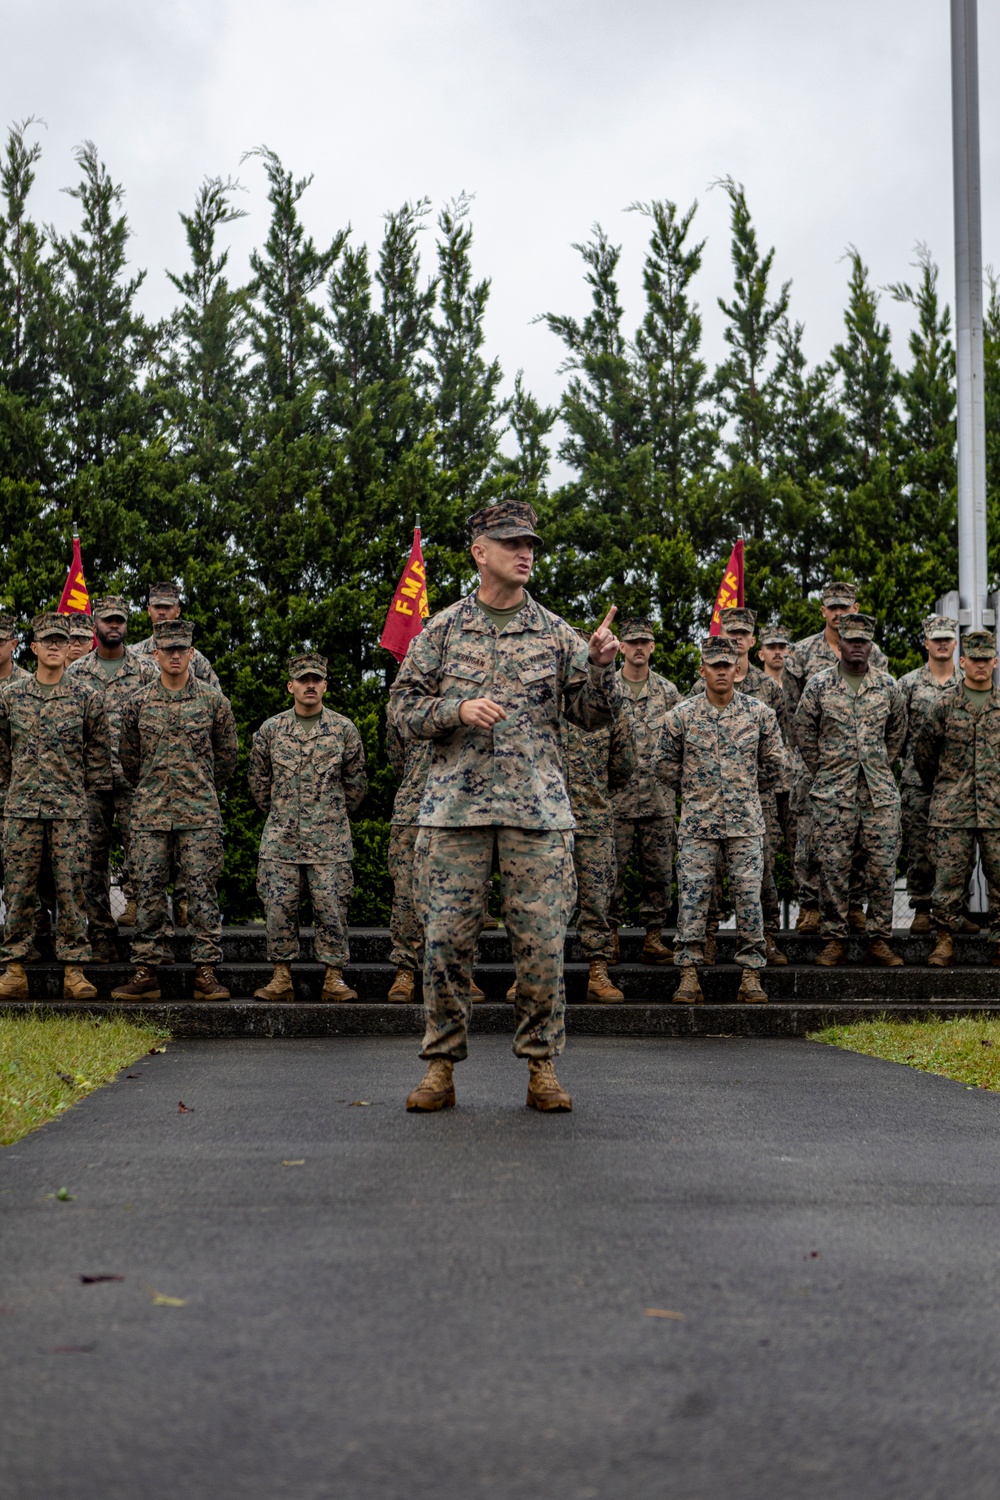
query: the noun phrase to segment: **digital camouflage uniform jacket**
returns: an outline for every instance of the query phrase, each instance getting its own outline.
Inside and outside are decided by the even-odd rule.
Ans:
[[[826,640],[825,629],[817,634],[806,638],[794,644],[785,659],[782,686],[786,698],[789,723],[794,715],[806,684],[816,673],[829,667],[838,665],[840,659]],[[887,658],[877,645],[873,644],[868,665],[883,670],[887,669]]]
[[[961,686],[955,691],[941,695],[931,710],[921,718],[913,746],[913,760],[926,790],[932,791],[929,818],[930,826],[945,829],[974,828],[1000,828],[1000,692],[994,687],[991,697],[980,710],[975,709]]]
[[[11,662],[12,667],[10,675],[0,681],[0,693],[14,682],[26,678],[32,678],[32,674],[16,663]]]
[[[681,788],[680,840],[764,837],[765,829],[759,793],[780,785],[784,765],[783,748],[775,711],[746,694],[735,694],[728,706],[717,710],[704,694],[687,698],[667,714],[662,731],[656,773],[668,786]]]
[[[905,743],[907,724],[905,698],[889,672],[869,666],[857,694],[852,694],[836,666],[822,670],[810,679],[801,696],[794,720],[795,738],[812,781],[810,792],[813,801],[850,806],[856,795],[859,771],[863,773],[875,808],[899,804],[899,794],[892,768]]]
[[[0,797],[6,817],[22,819],[53,818],[79,819],[89,816],[88,798],[112,790],[110,735],[102,695],[66,672],[49,693],[43,693],[32,673],[8,682],[0,694]]]
[[[656,774],[656,765],[664,723],[667,715],[681,700],[681,694],[673,682],[650,670],[645,690],[634,700],[619,671],[618,675],[624,699],[632,715],[636,750],[636,772],[627,785],[613,797],[613,812],[618,819],[630,819],[661,817],[673,818],[675,809],[675,795]]]
[[[614,724],[594,731],[585,731],[563,720],[561,728],[564,759],[564,773],[577,832],[583,836],[610,835],[613,831],[613,816],[609,793],[614,794],[627,786],[636,769],[637,759],[632,714],[624,705]]]
[[[391,716],[403,736],[435,741],[418,820],[421,827],[505,826],[538,830],[568,830],[575,826],[561,768],[560,713],[587,730],[612,722],[621,706],[621,692],[612,663],[603,668],[588,664],[587,646],[567,623],[526,595],[524,608],[499,632],[477,605],[475,593],[431,617],[410,646],[391,691]],[[508,717],[489,730],[462,725],[458,714],[462,701],[486,696],[504,707]]]
[[[765,704],[776,713],[783,742],[787,746],[789,742],[789,720],[786,699],[781,686],[765,672],[749,662],[747,673],[743,679],[734,683],[735,691],[752,697]],[[705,693],[705,680],[699,676],[691,689],[691,696],[701,695]]]
[[[121,765],[119,751],[121,716],[123,705],[137,689],[156,678],[157,672],[152,658],[136,657],[126,650],[121,666],[113,677],[109,678],[100,670],[96,651],[92,651],[68,666],[67,671],[72,677],[83,682],[102,695],[108,720],[115,790],[128,786]]]
[[[950,678],[941,683],[931,675],[926,664],[897,680],[897,685],[903,694],[907,708],[907,736],[902,753],[901,783],[905,786],[911,786],[923,789],[923,781],[913,761],[913,746],[922,721],[943,696],[959,688],[963,680],[962,672],[954,671]]]
[[[394,799],[390,824],[398,826],[415,826],[418,822],[420,806],[433,752],[433,740],[405,740],[391,718],[387,721],[386,744],[388,759],[399,784]]]
[[[260,857],[301,865],[348,862],[354,857],[349,817],[358,809],[367,791],[364,751],[358,729],[349,719],[324,706],[316,730],[304,730],[293,708],[270,718],[254,734],[247,778],[255,801],[268,815],[261,839]]]
[[[125,779],[134,789],[132,827],[155,831],[221,826],[218,794],[232,777],[237,762],[238,746],[236,726],[229,699],[189,673],[186,685],[175,693],[164,689],[158,677],[127,699],[121,714],[119,753]]]
[[[196,678],[221,691],[221,684],[210,662],[198,649],[194,647],[194,655],[190,666]],[[127,649],[134,655],[149,658],[155,669],[153,654],[155,647],[155,638],[151,636],[133,644],[129,645]]]

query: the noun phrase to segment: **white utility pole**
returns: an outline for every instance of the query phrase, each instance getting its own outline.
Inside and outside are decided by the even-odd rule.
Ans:
[[[977,15],[977,0],[951,0],[952,87],[956,290],[958,526],[960,623],[964,630],[995,626],[995,613],[987,602],[987,553],[983,317]]]

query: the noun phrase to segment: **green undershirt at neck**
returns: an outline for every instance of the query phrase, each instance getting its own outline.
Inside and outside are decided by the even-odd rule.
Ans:
[[[963,690],[966,697],[972,706],[974,710],[981,709],[987,701],[988,702],[992,695],[992,687],[980,690],[970,688],[967,684],[963,682]]]
[[[50,696],[55,693],[58,683],[45,683],[38,681],[36,676],[36,688],[45,696]]]
[[[318,728],[322,718],[322,710],[318,713],[310,715],[301,714],[297,708],[294,710],[297,723],[306,730],[310,732],[315,732]]]
[[[864,680],[866,673],[857,674],[848,672],[841,663],[838,667],[838,671],[845,684],[850,692],[856,696]]]
[[[511,608],[505,609],[498,609],[485,604],[477,594],[477,605],[480,610],[494,625],[499,634],[505,627],[525,606],[527,598],[522,598],[521,602]]]
[[[622,680],[627,687],[633,699],[638,700],[642,695],[648,686],[648,677],[638,681],[634,681],[623,675]]]
[[[113,658],[103,658],[98,655],[96,659],[98,663],[99,669],[104,676],[109,679],[114,678],[124,665],[125,657],[124,652],[121,657]]]

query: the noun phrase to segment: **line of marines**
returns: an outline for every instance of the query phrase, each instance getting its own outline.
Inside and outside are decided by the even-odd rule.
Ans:
[[[563,1042],[562,944],[574,910],[593,1001],[624,1000],[609,971],[619,961],[626,870],[633,851],[641,878],[642,962],[679,966],[678,1003],[701,1001],[699,969],[715,962],[716,935],[725,897],[735,910],[741,1000],[766,1001],[760,970],[788,962],[778,947],[777,852],[788,850],[800,904],[799,929],[825,938],[817,964],[843,964],[849,930],[865,928],[869,963],[901,964],[890,943],[896,866],[905,830],[913,930],[936,933],[930,964],[952,963],[955,933],[971,926],[963,903],[977,847],[992,895],[1000,886],[1000,696],[992,686],[997,646],[988,631],[966,632],[955,669],[956,621],[935,614],[924,623],[927,665],[894,682],[851,585],[831,582],[823,591],[824,630],[793,645],[779,628],[761,632],[758,665],[753,611],[727,609],[721,634],[702,641],[699,677],[687,697],[650,667],[656,644],[649,620],[606,621],[588,637],[542,607],[524,589],[540,540],[531,506],[511,500],[476,513],[469,526],[480,588],[432,618],[411,646],[390,693],[388,753],[399,782],[391,829],[393,1000],[412,1001],[423,969],[428,1071],[409,1107],[442,1109],[454,1101],[452,1066],[466,1055],[469,1006],[482,997],[471,976],[495,866],[514,958],[515,1052],[529,1060],[529,1105],[549,1111],[572,1107],[552,1068]],[[34,674],[14,663],[15,620],[0,615],[0,776],[6,916],[0,998],[26,998],[41,907],[56,908],[55,949],[68,999],[97,998],[81,965],[114,960],[109,855],[118,826],[134,974],[114,999],[159,999],[161,965],[173,963],[172,925],[189,927],[197,999],[229,998],[215,970],[222,953],[217,884],[224,865],[220,797],[235,771],[238,747],[232,710],[170,583],[150,590],[151,636],[128,646],[129,603],[113,595],[95,601],[92,620],[46,612],[32,622]],[[305,650],[288,661],[289,709],[267,720],[254,735],[248,774],[253,799],[266,814],[257,872],[273,975],[258,997],[293,1001],[300,901],[309,894],[326,1001],[356,999],[343,977],[349,958],[346,913],[353,886],[350,820],[367,792],[364,752],[356,725],[325,706],[326,659]],[[676,947],[664,941],[676,865]],[[993,916],[994,963],[1000,963],[1000,917]]]

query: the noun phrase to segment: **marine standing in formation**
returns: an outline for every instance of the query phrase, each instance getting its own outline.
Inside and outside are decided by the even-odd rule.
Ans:
[[[134,790],[131,846],[137,893],[137,921],[131,956],[137,968],[131,981],[112,992],[113,998],[136,1000],[160,998],[160,982],[155,966],[173,963],[167,889],[174,858],[188,894],[195,999],[228,1000],[229,992],[217,978],[213,966],[221,960],[221,918],[216,886],[223,867],[222,823],[219,796],[235,770],[238,748],[236,727],[229,699],[193,674],[193,625],[179,618],[154,626],[154,659],[159,675],[128,698],[121,715],[119,754],[124,776]]]
[[[928,961],[934,967],[949,967],[953,961],[954,932],[962,930],[962,902],[977,843],[989,891],[991,962],[1000,966],[1000,694],[992,681],[998,662],[995,637],[988,631],[968,631],[964,635],[960,660],[962,682],[954,690],[942,693],[921,719],[912,748],[913,763],[930,798],[931,862],[935,869],[932,915],[938,938]]]
[[[107,792],[94,797],[91,802],[90,863],[87,881],[87,900],[93,962],[113,962],[118,958],[113,939],[118,927],[111,910],[109,857],[116,818],[118,823],[124,863],[121,887],[127,903],[120,924],[134,927],[136,908],[130,849],[133,792],[123,772],[119,754],[120,723],[123,705],[138,687],[155,679],[156,674],[152,659],[132,655],[125,646],[130,606],[120,596],[108,596],[94,600],[92,629],[97,635],[97,648],[76,660],[68,669],[71,678],[86,684],[103,697],[109,727],[113,784]]]
[[[79,660],[92,652],[94,647],[94,628],[91,616],[79,613],[72,613],[67,616],[69,632],[69,647],[67,665],[72,666]]]
[[[820,849],[821,933],[827,942],[815,961],[823,967],[845,963],[851,871],[856,849],[862,852],[869,900],[867,923],[869,941],[865,960],[883,966],[900,966],[904,961],[891,947],[894,881],[900,844],[900,796],[892,768],[902,749],[906,734],[906,708],[903,694],[889,672],[872,665],[874,621],[868,615],[849,613],[839,618],[840,661],[811,675],[802,693],[794,719],[797,742],[810,777],[810,811],[815,842]]]
[[[416,881],[424,928],[425,1077],[406,1101],[412,1110],[436,1110],[455,1104],[453,1065],[467,1055],[467,992],[484,911],[483,892],[496,847],[503,889],[503,913],[514,956],[516,983],[514,1052],[529,1062],[528,1105],[543,1110],[569,1110],[573,1102],[556,1078],[553,1061],[564,1045],[563,948],[576,891],[572,857],[572,815],[561,768],[560,713],[585,729],[613,722],[622,701],[614,666],[618,643],[605,620],[585,646],[569,624],[538,604],[525,590],[539,539],[534,510],[524,502],[506,501],[477,512],[470,521],[471,552],[481,578],[478,591],[431,617],[410,646],[391,691],[391,714],[403,737],[433,740],[434,748],[421,803],[416,851]]]
[[[785,761],[776,713],[757,699],[734,691],[739,654],[735,642],[722,635],[703,639],[701,652],[705,693],[689,696],[665,716],[656,772],[667,785],[680,789],[681,805],[678,845],[679,906],[675,963],[683,970],[674,1000],[698,1004],[703,998],[696,970],[703,964],[709,910],[721,861],[728,871],[730,897],[735,909],[737,933],[736,963],[744,969],[738,999],[758,1003],[767,999],[757,972],[766,965],[761,894],[764,830],[760,793],[780,783]]]
[[[0,998],[25,1000],[30,996],[23,962],[33,951],[38,886],[44,859],[49,859],[59,908],[54,945],[57,960],[65,964],[63,994],[67,999],[90,1000],[98,995],[79,967],[92,957],[87,931],[86,875],[89,865],[89,835],[93,801],[111,791],[112,778],[109,730],[102,696],[65,670],[70,647],[66,616],[47,612],[32,620],[32,651],[37,660],[36,672],[8,681],[0,693],[0,797],[3,801],[6,921],[1,956],[8,966],[0,982]]]
[[[327,967],[321,997],[324,1002],[358,999],[342,976],[350,958],[346,911],[353,889],[351,818],[367,792],[364,749],[354,722],[322,705],[327,688],[327,658],[314,653],[302,653],[288,662],[288,690],[294,700],[292,708],[268,719],[254,735],[248,775],[252,797],[267,816],[259,848],[257,889],[266,913],[268,960],[275,966],[269,984],[255,992],[257,998],[272,1001],[295,1000],[290,964],[299,957],[298,917],[303,888],[307,888],[314,916],[316,958]]]
[[[620,624],[621,648],[625,663],[618,675],[622,691],[628,695],[636,743],[636,770],[628,785],[612,796],[617,873],[611,915],[614,938],[614,959],[618,959],[618,929],[624,920],[624,884],[629,859],[634,845],[642,881],[640,917],[647,931],[640,957],[642,962],[659,965],[673,962],[673,952],[663,940],[663,928],[672,903],[676,799],[674,792],[655,776],[655,763],[666,715],[680,700],[680,693],[674,683],[651,670],[650,663],[655,650],[653,630],[649,620],[625,618]]]

